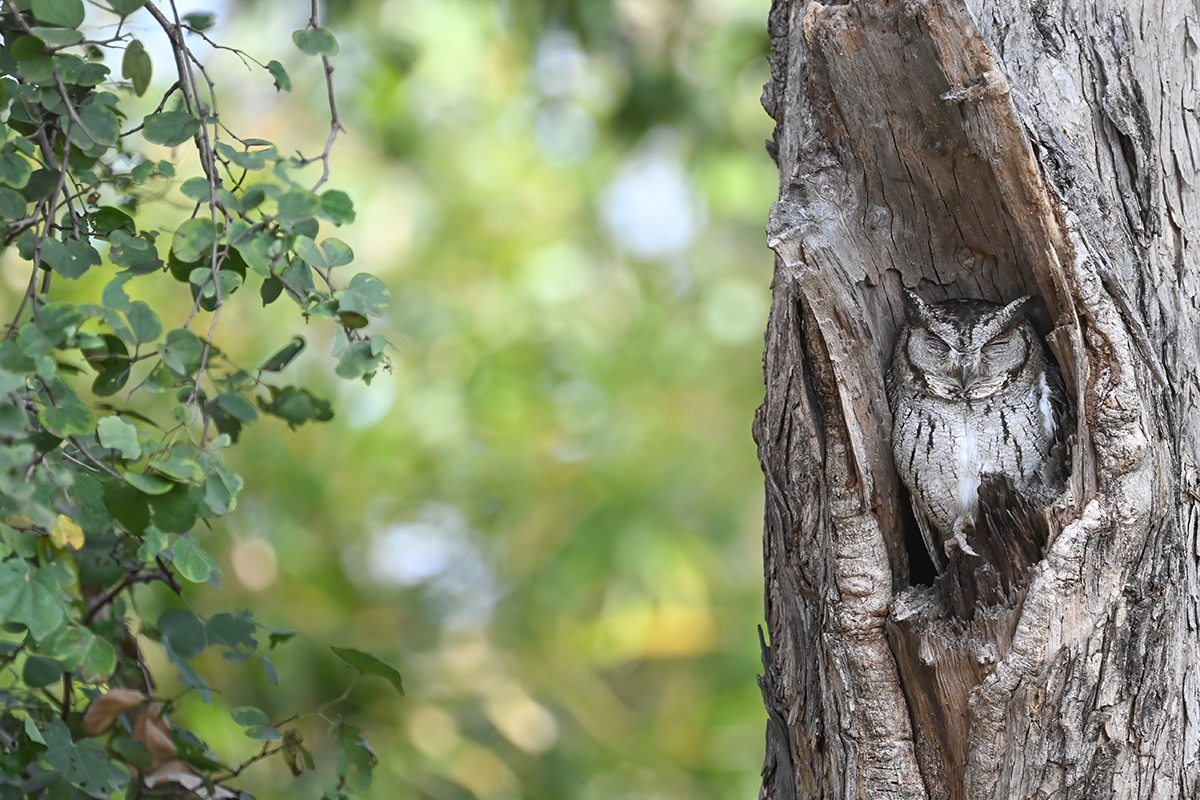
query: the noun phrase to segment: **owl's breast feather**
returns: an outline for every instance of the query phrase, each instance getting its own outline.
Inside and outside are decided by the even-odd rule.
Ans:
[[[1042,417],[1043,430],[1048,438],[1053,438],[1057,430],[1057,425],[1051,401],[1052,390],[1046,379],[1046,374],[1043,370],[1039,375],[1036,389],[1041,391],[1038,400],[1038,407]]]

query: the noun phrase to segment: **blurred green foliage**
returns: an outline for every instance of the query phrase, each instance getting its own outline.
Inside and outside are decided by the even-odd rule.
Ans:
[[[269,418],[245,432],[227,460],[247,479],[238,512],[205,540],[229,575],[221,592],[201,587],[192,604],[206,614],[252,606],[258,620],[300,631],[278,657],[279,689],[208,652],[195,662],[217,691],[211,707],[189,694],[177,716],[230,761],[255,751],[227,711],[254,704],[274,718],[336,698],[353,672],[328,651],[328,643],[371,651],[400,668],[407,698],[376,678],[361,681],[349,698],[379,759],[370,796],[382,798],[732,798],[756,794],[765,720],[756,682],[761,601],[761,478],[748,429],[762,392],[761,351],[771,263],[761,232],[778,178],[762,146],[772,124],[757,103],[767,72],[766,0],[398,0],[340,1],[327,9],[340,43],[335,79],[347,135],[333,155],[334,186],[354,196],[358,222],[338,230],[362,266],[389,284],[394,301],[384,320],[395,369],[365,386],[336,381],[327,333],[315,326],[298,331],[287,317],[231,312],[223,346],[234,358],[257,364],[293,332],[309,337],[293,378],[333,401],[334,420],[291,433]],[[245,69],[226,53],[209,56],[231,127],[261,131],[284,147],[319,151],[328,127],[321,77],[293,68],[290,95],[241,79]],[[202,6],[218,13],[213,37],[268,59],[306,16],[304,9],[264,2]],[[250,769],[243,784],[261,798],[317,796],[320,784],[297,786],[281,762]]]

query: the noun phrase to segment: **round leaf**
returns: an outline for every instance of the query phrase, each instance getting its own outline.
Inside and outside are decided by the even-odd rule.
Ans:
[[[318,27],[310,30],[298,30],[293,33],[293,40],[299,49],[307,55],[314,55],[333,56],[339,52],[339,46],[333,33],[327,29]]]
[[[124,418],[119,416],[109,416],[100,420],[97,427],[99,438],[102,446],[120,451],[122,457],[128,460],[135,460],[141,457],[141,447],[138,440],[138,430],[134,425]]]
[[[189,113],[183,112],[161,112],[146,116],[143,120],[142,136],[149,142],[169,147],[174,147],[193,137],[200,130],[200,121]]]
[[[174,564],[182,576],[188,580],[197,583],[202,583],[208,580],[213,571],[217,569],[216,563],[208,553],[202,549],[189,533],[181,536],[169,549]]]
[[[36,17],[44,22],[64,27],[74,28],[83,23],[85,15],[85,9],[82,0],[32,0],[31,9]]]
[[[216,228],[211,218],[194,218],[185,222],[176,229],[172,242],[172,250],[179,259],[186,262],[196,261],[203,255],[209,253],[216,236]]]
[[[61,680],[63,673],[62,667],[53,659],[37,656],[29,656],[26,661],[22,673],[22,677],[26,684],[32,688],[40,688],[48,686]]]

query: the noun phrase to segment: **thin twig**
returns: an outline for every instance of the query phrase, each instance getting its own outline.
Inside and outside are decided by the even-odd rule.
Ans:
[[[335,69],[327,56],[321,56],[331,117],[330,129],[324,149],[320,155],[312,158],[301,160],[300,166],[305,166],[318,161],[322,162],[322,174],[320,178],[313,186],[311,191],[315,192],[328,180],[330,173],[330,155],[335,141],[339,132],[346,132],[340,120],[332,77]],[[311,0],[311,12],[308,29],[321,28],[320,11],[320,0]]]

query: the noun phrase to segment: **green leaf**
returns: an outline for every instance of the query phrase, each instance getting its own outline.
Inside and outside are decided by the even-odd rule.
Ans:
[[[315,194],[302,190],[294,189],[281,196],[278,201],[278,210],[281,221],[290,225],[313,216],[317,211],[320,205],[320,198]]]
[[[345,266],[354,260],[354,252],[347,243],[330,235],[329,239],[323,239],[320,243],[320,248],[325,255],[325,260],[332,266]],[[387,300],[391,300],[390,294]]]
[[[101,295],[101,302],[105,307],[119,311],[127,311],[132,308],[132,304],[124,286],[132,276],[126,273],[116,275],[106,286]]]
[[[142,450],[138,440],[138,429],[132,423],[120,416],[108,416],[100,420],[97,426],[98,436],[102,446],[120,451],[123,458],[127,460],[138,460],[141,456]]]
[[[182,658],[189,659],[198,656],[208,646],[204,623],[193,612],[183,609],[169,609],[161,613],[155,626],[161,635],[170,639],[171,648]]]
[[[34,35],[49,45],[56,46],[69,46],[82,41],[83,37],[79,31],[73,28],[34,26],[30,28]]]
[[[134,301],[126,312],[129,325],[137,344],[143,344],[155,341],[161,336],[163,327],[158,316],[147,303],[140,301]]]
[[[216,18],[216,13],[199,11],[187,13],[182,16],[183,22],[189,27],[198,32],[202,32],[210,28],[215,24]]]
[[[63,668],[58,662],[52,659],[39,656],[29,656],[26,660],[22,672],[22,679],[32,688],[42,688],[61,681],[63,673]]]
[[[154,242],[145,236],[129,234],[126,230],[118,228],[112,231],[109,240],[112,246],[109,252],[109,257],[116,265],[134,270],[140,274],[159,269],[162,265]]]
[[[73,393],[69,392],[58,400],[58,406],[46,406],[39,413],[38,417],[41,424],[63,438],[73,435],[86,435],[92,433],[97,422],[90,409]]]
[[[47,747],[43,757],[53,770],[68,782],[92,797],[107,798],[114,792],[118,791],[130,781],[129,772],[110,761],[103,746],[95,739],[84,739],[74,743],[66,724],[60,719],[56,719],[42,730]]]
[[[188,113],[175,111],[154,113],[143,118],[142,136],[149,142],[169,147],[174,147],[192,138],[199,130],[201,125],[200,120]]]
[[[238,494],[241,490],[242,484],[241,476],[227,469],[213,458],[204,464],[204,503],[215,516],[222,517],[238,507]]]
[[[197,689],[205,703],[211,703],[211,692],[205,682],[186,660],[173,651],[169,638],[163,640],[164,650],[170,661],[175,664],[182,680],[187,686]],[[195,756],[184,755],[184,758],[195,762]],[[177,741],[182,737],[183,731],[177,734]],[[187,752],[186,748],[181,748],[181,755]]]
[[[231,652],[224,654],[227,659],[235,654],[247,656],[258,647],[255,639],[256,627],[247,610],[236,616],[225,612],[212,616],[205,624],[210,645],[221,645],[227,647]],[[251,724],[268,724],[265,718],[261,721]]]
[[[79,109],[78,115],[86,128],[86,132],[78,126],[73,127],[71,139],[75,146],[85,150],[100,145],[110,146],[115,144],[120,134],[120,120],[112,109],[104,105],[94,103]]]
[[[21,189],[21,193],[28,202],[38,202],[48,197],[58,184],[59,172],[45,168],[34,170],[30,175],[28,181]]]
[[[164,460],[149,461],[147,467],[175,481],[194,483],[201,483],[204,479],[204,471],[196,461],[173,454]]]
[[[296,635],[296,631],[292,629],[268,626],[265,626],[268,632],[269,640],[269,649],[274,649],[275,647],[288,641]]]
[[[219,407],[231,416],[247,424],[257,421],[258,415],[257,411],[251,403],[239,394],[235,393],[228,393],[217,398],[216,403]]]
[[[36,640],[42,639],[66,621],[62,601],[59,596],[59,570],[52,565],[31,572],[28,563],[23,559],[11,559],[0,563],[0,621],[19,623],[26,626]]]
[[[296,30],[291,37],[299,49],[307,55],[314,56],[318,55],[333,56],[339,52],[339,46],[333,33],[325,28],[320,27],[309,30]]]
[[[146,0],[107,0],[110,6],[120,15],[126,16],[138,10],[145,4]]]
[[[304,236],[296,236],[294,243],[294,248],[297,254],[312,266],[322,269],[327,269],[329,266],[323,253],[317,245],[311,238]]]
[[[88,318],[77,306],[68,302],[56,301],[43,306],[40,315],[40,331],[56,345],[63,345],[76,334],[78,327]]]
[[[106,639],[95,635],[85,629],[71,629],[79,630],[81,636],[86,636],[82,662],[77,669],[85,679],[96,683],[108,680],[117,669],[117,655],[115,649]]]
[[[298,335],[293,337],[289,343],[263,362],[259,369],[265,372],[280,372],[288,366],[306,348],[306,339]]]
[[[92,392],[98,397],[110,397],[121,391],[128,382],[131,374],[131,368],[128,362],[106,368],[98,374],[92,385]]]
[[[52,238],[43,239],[41,257],[42,263],[48,266],[63,277],[74,280],[80,278],[86,271],[89,265],[84,258],[76,259],[64,243]],[[99,257],[96,253],[96,263],[99,264]]]
[[[175,485],[172,481],[152,473],[141,474],[127,471],[124,476],[127,482],[143,493],[150,495],[160,495],[171,491]]]
[[[356,215],[352,201],[348,194],[340,190],[328,190],[322,194],[318,215],[338,226],[355,221]]]
[[[43,58],[46,54],[44,42],[33,36],[22,35],[17,37],[12,43],[9,49],[10,54],[18,62]]]
[[[211,249],[217,234],[216,227],[211,218],[194,218],[185,222],[176,229],[172,242],[172,250],[180,260],[190,262],[196,261],[203,255],[211,253]]]
[[[46,743],[32,716],[25,716],[23,724],[24,730],[29,739],[39,744],[45,745]]]
[[[207,202],[210,198],[210,185],[208,180],[203,177],[193,177],[183,182],[180,188],[182,194],[192,200],[199,202]]]
[[[41,21],[62,27],[75,28],[83,23],[85,15],[85,9],[82,0],[32,0],[31,9],[36,17]]]
[[[245,732],[247,737],[263,741],[277,741],[282,738],[282,734],[275,728],[268,725],[261,725],[248,728]]]
[[[242,275],[231,269],[223,269],[218,272],[217,281],[211,280],[211,268],[201,267],[190,271],[189,278],[193,298],[202,296],[201,307],[209,312],[216,308],[218,284],[220,289],[220,296],[223,301],[239,289],[244,281]]]
[[[364,674],[377,676],[383,678],[393,685],[400,694],[404,694],[401,677],[399,672],[375,656],[354,649],[331,647],[332,651],[340,658],[348,664]]]
[[[102,206],[90,215],[92,226],[95,233],[103,235],[118,229],[123,229],[130,234],[136,233],[136,228],[131,216],[120,208],[112,206]],[[142,164],[148,164],[153,168],[153,162],[146,161]]]
[[[327,421],[333,418],[332,408],[329,402],[316,397],[306,390],[299,387],[289,386],[283,388],[268,386],[272,398],[269,404],[259,397],[258,402],[260,410],[286,420],[292,428],[310,420]]]
[[[145,93],[151,80],[153,67],[151,58],[140,41],[134,38],[127,46],[122,61],[122,77],[131,81],[135,95],[139,97]]]
[[[367,273],[358,273],[352,278],[348,286],[334,294],[339,303],[339,311],[356,313],[366,316],[379,316],[390,305],[392,298],[387,286],[379,279]]]
[[[169,548],[172,560],[181,575],[188,580],[195,583],[202,583],[208,581],[211,575],[217,568],[216,562],[195,540],[191,534],[184,534]]]
[[[153,756],[146,747],[130,737],[118,733],[109,741],[109,747],[113,753],[130,766],[144,773],[152,770],[155,764]],[[130,796],[127,791],[126,797]]]
[[[152,525],[148,525],[145,529],[142,543],[139,547],[137,553],[138,559],[147,563],[154,560],[161,552],[167,549],[168,543],[167,534]]]
[[[86,628],[72,625],[50,635],[38,647],[39,654],[53,658],[67,671],[79,671],[85,679],[94,682],[106,680],[116,670],[116,654],[111,644]]]
[[[269,724],[269,719],[266,714],[262,710],[252,706],[242,706],[231,711],[230,714],[234,722],[243,727],[249,727]]]
[[[270,274],[272,260],[269,251],[274,241],[270,235],[265,233],[260,233],[243,240],[234,246],[250,269],[266,279]]]
[[[347,787],[360,792],[369,788],[372,781],[372,771],[377,762],[377,758],[364,738],[359,729],[348,725],[340,724],[336,730],[336,735],[338,752],[337,765],[338,774]]]
[[[281,294],[283,290],[283,284],[280,278],[274,277],[265,279],[260,288],[260,295],[263,307],[267,306],[274,302]]]
[[[90,474],[81,472],[75,475],[72,491],[80,508],[80,524],[87,535],[98,535],[111,530],[115,522],[105,505],[104,488],[101,482]]]
[[[189,486],[177,485],[170,491],[160,495],[152,496],[149,501],[151,517],[155,526],[164,532],[182,534],[187,533],[195,526],[199,509],[199,497]]]
[[[24,217],[27,208],[27,204],[22,196],[17,192],[11,189],[5,188],[0,188],[0,216],[11,220],[15,220]]]
[[[263,169],[268,161],[278,160],[278,152],[276,147],[271,143],[265,140],[242,140],[245,148],[265,146],[262,150],[236,150],[225,142],[218,142],[216,148],[220,156],[247,170],[254,171]],[[278,187],[268,187],[275,197],[278,192]],[[261,186],[258,191],[264,191]]]
[[[268,679],[273,685],[278,686],[280,685],[280,676],[278,670],[274,665],[267,657],[263,656],[261,660],[264,670]]]
[[[342,354],[335,370],[336,374],[342,378],[351,379],[357,378],[376,369],[381,361],[381,357],[375,353],[370,340],[352,342]]]
[[[292,83],[290,77],[281,63],[276,60],[272,60],[267,63],[267,68],[274,80],[274,85],[276,89],[288,92],[292,92]]]
[[[17,153],[2,153],[0,157],[0,182],[16,189],[23,188],[29,181],[33,168],[30,162]]]
[[[180,328],[168,333],[164,342],[159,348],[159,352],[164,364],[177,375],[184,377],[190,376],[199,368],[204,349],[204,342],[191,331]]]

